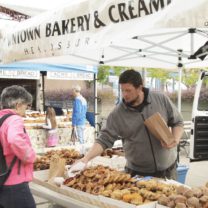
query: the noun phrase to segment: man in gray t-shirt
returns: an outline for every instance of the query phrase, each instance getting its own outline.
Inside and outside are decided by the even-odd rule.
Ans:
[[[122,139],[123,146],[127,162],[126,167],[126,172],[130,173],[133,176],[138,174],[139,175],[145,176],[149,175],[157,177],[164,177],[176,179],[176,170],[177,146],[183,133],[183,120],[180,114],[168,97],[161,93],[150,92],[149,89],[144,87],[140,73],[134,70],[127,70],[120,75],[119,82],[121,88],[123,100],[110,114],[107,119],[106,126],[101,131],[93,146],[81,161],[86,163],[96,156],[101,154],[106,148],[111,148],[116,140]],[[166,144],[161,142],[157,139],[145,128],[144,121],[146,119],[157,112],[159,112],[170,128],[175,139],[171,144]]]

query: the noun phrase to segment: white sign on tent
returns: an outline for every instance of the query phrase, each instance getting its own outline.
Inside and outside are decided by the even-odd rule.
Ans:
[[[94,79],[93,74],[94,73],[74,72],[73,73],[69,72],[58,71],[56,72],[52,71],[48,71],[47,74],[47,79],[66,80],[92,80]]]
[[[0,78],[5,78],[20,79],[35,79],[39,80],[40,78],[40,72],[38,71],[34,71],[28,70],[30,71],[24,70],[1,70],[0,68]]]

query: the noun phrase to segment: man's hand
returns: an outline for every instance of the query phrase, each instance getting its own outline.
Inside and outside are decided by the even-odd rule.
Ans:
[[[103,150],[102,146],[98,143],[94,143],[90,150],[88,151],[84,157],[74,163],[71,167],[68,172],[71,174],[74,174],[74,177],[78,172],[80,172],[86,168],[87,166],[87,164],[90,160],[99,155],[103,152]],[[73,176],[69,176],[72,177],[73,177]],[[76,174],[75,173],[76,171]]]
[[[74,173],[79,172],[85,169],[87,164],[79,160],[80,161],[78,161],[74,164],[73,164],[69,170],[70,172]]]
[[[87,163],[82,162],[84,161],[79,160],[75,162],[68,171],[68,177],[73,177],[77,174],[84,170],[86,168],[87,164]]]

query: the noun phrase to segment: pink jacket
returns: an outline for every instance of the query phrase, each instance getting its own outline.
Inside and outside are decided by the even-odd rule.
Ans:
[[[32,147],[29,136],[28,135],[24,130],[24,124],[23,119],[12,110],[8,109],[5,109],[0,111],[0,117],[1,117],[6,114],[11,113],[15,114],[6,119],[0,128],[0,141],[2,145],[6,159],[7,165],[11,165],[10,164],[12,160],[15,155],[17,156],[17,160],[11,172],[9,177],[6,182],[5,185],[11,185],[18,184],[24,182],[28,182],[32,180],[33,176],[33,164],[35,160],[35,152]],[[18,167],[19,159],[21,162],[20,169],[20,173],[18,173]]]

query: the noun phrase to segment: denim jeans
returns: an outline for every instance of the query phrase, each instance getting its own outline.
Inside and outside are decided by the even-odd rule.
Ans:
[[[17,184],[18,185],[3,186],[0,190],[0,208],[34,208],[36,207],[35,202],[30,190],[29,186],[27,182],[23,182],[25,183]]]
[[[80,144],[84,144],[84,132],[85,126],[83,125],[81,126],[76,126],[77,134]]]

